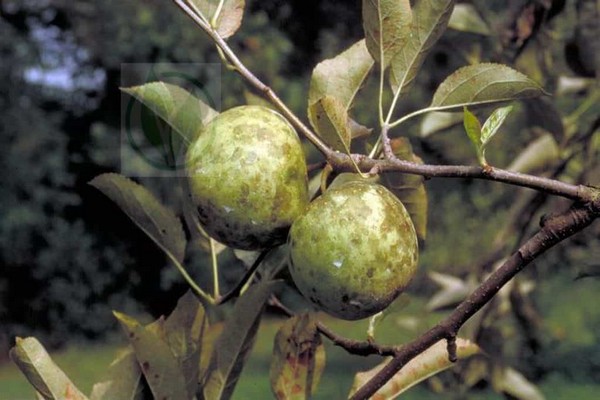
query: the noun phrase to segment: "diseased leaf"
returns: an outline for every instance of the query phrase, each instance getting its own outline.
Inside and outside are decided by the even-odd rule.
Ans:
[[[106,379],[95,384],[92,391],[90,399],[93,400],[143,400],[142,373],[132,348],[129,347],[119,355],[111,364]]]
[[[225,334],[220,335],[216,343],[203,390],[205,399],[226,400],[230,398],[252,347],[260,321],[260,317],[266,301],[273,291],[281,285],[281,281],[263,281],[250,287],[246,293],[237,300],[232,314],[227,321],[224,330]]]
[[[352,134],[347,111],[344,106],[337,98],[330,96],[325,96],[309,107],[309,119],[314,129],[325,142],[335,150],[342,152],[349,153],[350,149],[351,136]]]
[[[60,400],[64,399],[75,400],[84,400],[88,398],[81,393],[65,374],[53,361],[42,345],[37,339],[30,337],[24,339],[17,337],[15,346],[10,351],[10,357],[17,366],[40,395],[47,400]]]
[[[213,26],[222,38],[226,39],[234,34],[239,28],[242,22],[245,4],[245,0],[224,0],[218,16]],[[212,22],[221,0],[191,0],[190,2],[207,20]]]
[[[489,63],[482,63],[461,68],[445,79],[435,92],[430,107],[437,111],[457,109],[466,106],[473,106],[540,96],[545,93],[539,85],[521,73],[505,65]]]
[[[170,348],[181,367],[186,383],[186,388],[189,399],[195,396],[198,383],[201,353],[203,350],[201,347],[201,340],[208,328],[208,322],[206,317],[204,308],[195,296],[188,290],[179,300],[176,307],[166,320],[164,326],[167,341]]]
[[[98,176],[89,182],[93,186],[102,192],[119,206],[133,221],[143,231],[166,253],[180,263],[183,261],[186,243],[186,239],[180,221],[171,210],[162,205],[146,188],[121,175],[110,173]]]
[[[126,88],[121,88],[122,91],[132,96],[147,107],[168,124],[182,137],[185,144],[191,143],[205,125],[219,113],[198,98],[184,89],[178,86],[164,82],[157,81],[142,85]]]
[[[382,65],[382,68],[386,68],[392,59],[400,50],[407,40],[410,32],[412,17],[412,13],[409,0],[363,0],[362,5],[362,15],[366,41],[366,47],[373,58]]]
[[[546,170],[560,160],[560,150],[552,134],[546,133],[541,136],[529,144],[513,161],[507,168],[508,170],[518,172],[530,174],[533,173],[538,173]]]
[[[410,361],[369,399],[374,400],[390,400],[398,396],[420,382],[454,365],[449,359],[447,351],[447,345],[445,339],[438,342]],[[467,340],[458,338],[456,341],[458,359],[465,359],[481,351],[477,345]],[[387,361],[368,371],[357,373],[350,394],[354,393],[385,366],[390,361]]]
[[[508,106],[499,108],[494,110],[488,118],[481,128],[481,143],[484,148],[493,137],[498,131],[498,130],[512,110],[514,106],[510,105]]]
[[[394,172],[382,174],[383,182],[400,200],[408,211],[416,231],[418,239],[423,242],[426,238],[428,206],[428,199],[424,184],[424,180],[423,176]],[[422,164],[424,162],[420,158],[413,153],[411,145],[407,138],[402,137],[392,139],[391,144],[393,152],[398,158],[409,161]]]
[[[174,353],[170,349],[164,326],[164,320],[160,319],[149,325],[144,327],[131,317],[121,313],[114,312],[115,317],[117,318],[126,334],[134,351],[137,361],[154,397],[158,399],[192,399],[194,394],[188,395],[184,372]]]
[[[406,41],[399,51],[395,55],[391,60],[390,73],[390,83],[395,94],[397,91],[403,92],[411,85],[430,50],[441,36],[445,30],[449,21],[455,1],[453,0],[421,0],[416,2],[415,6],[412,13],[412,22],[410,32]]]
[[[448,27],[455,30],[465,32],[488,36],[492,33],[486,22],[482,19],[477,10],[472,4],[464,3],[460,3],[455,6],[449,21],[448,23]]]
[[[431,135],[453,127],[463,122],[463,117],[460,113],[446,112],[433,112],[426,114],[422,121],[420,131],[420,136],[425,138]]]
[[[273,356],[271,360],[270,375],[271,387],[277,399],[281,400],[304,399],[309,399],[316,389],[325,364],[325,349],[318,332],[314,315],[305,313],[291,318],[285,322],[276,335],[273,350]]]
[[[313,104],[317,103],[320,99],[326,96],[331,96],[337,98],[342,103],[346,110],[350,107],[355,96],[368,75],[374,63],[374,61],[367,50],[365,40],[360,40],[343,52],[333,58],[322,61],[315,67],[312,73],[308,98],[308,103],[309,107]]]

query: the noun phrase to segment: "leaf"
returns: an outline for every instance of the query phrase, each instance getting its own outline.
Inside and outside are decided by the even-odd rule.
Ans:
[[[186,383],[181,366],[169,346],[164,327],[164,320],[160,319],[149,325],[144,327],[133,318],[118,312],[113,312],[125,332],[134,351],[138,363],[155,399],[191,399],[186,390]]]
[[[446,340],[441,340],[410,361],[382,387],[371,397],[371,400],[386,400],[395,398],[420,382],[456,364],[449,360],[447,351]],[[387,361],[368,371],[357,373],[351,390],[351,394],[355,392],[383,368],[390,361]],[[464,359],[481,351],[476,344],[464,339],[458,338],[456,341],[458,359]]]
[[[208,373],[213,352],[214,352],[215,344],[220,336],[223,332],[225,326],[223,322],[218,322],[218,323],[210,325],[202,338],[201,345],[201,354],[199,366],[199,381],[202,388],[203,386]]]
[[[503,392],[518,400],[544,400],[545,398],[541,392],[534,384],[530,382],[519,372],[512,368],[508,367],[509,368],[503,368],[501,374],[494,374],[493,381],[494,389],[499,392]]]
[[[260,321],[260,317],[266,301],[274,290],[281,285],[281,281],[263,281],[250,287],[246,293],[237,300],[232,314],[227,321],[224,328],[224,334],[220,335],[216,342],[204,388],[204,398],[213,400],[226,400],[230,398],[241,373],[245,362],[253,345]]]
[[[477,10],[472,4],[464,3],[460,3],[455,6],[449,21],[448,23],[448,27],[455,30],[464,32],[473,33],[486,36],[490,35],[491,33],[490,29],[486,22],[482,19]]]
[[[428,275],[440,288],[440,290],[432,296],[426,305],[426,309],[429,311],[434,311],[454,306],[464,300],[477,286],[477,282],[473,278],[463,281],[463,280],[450,275],[433,272],[429,272]]]
[[[355,96],[361,86],[368,75],[374,63],[374,61],[367,50],[365,40],[360,40],[343,52],[333,58],[322,61],[315,67],[312,73],[308,98],[309,107],[313,104],[317,103],[320,99],[326,96],[331,96],[337,98],[344,106],[346,110],[350,107]]]
[[[271,387],[277,399],[281,400],[302,399],[309,399],[316,389],[325,365],[325,349],[318,332],[314,315],[306,313],[288,319],[276,334],[271,362],[270,373]]]
[[[81,400],[88,399],[77,388],[66,375],[53,361],[42,345],[37,339],[30,337],[24,339],[17,337],[15,346],[10,351],[10,357],[17,366],[36,390],[44,399],[51,400],[60,400],[64,399],[73,400]]]
[[[89,182],[93,186],[102,192],[119,206],[132,220],[140,228],[168,255],[180,263],[183,261],[186,244],[186,239],[180,221],[171,210],[162,205],[147,189],[125,177],[114,173],[106,173],[98,176]]]
[[[204,308],[195,296],[188,290],[179,300],[175,309],[165,321],[164,328],[169,347],[180,365],[185,379],[188,398],[194,398],[198,382],[201,354],[205,350],[201,348],[201,340],[208,328],[208,322],[206,317]]]
[[[178,86],[164,82],[158,81],[127,88],[121,88],[122,91],[132,96],[142,103],[173,128],[183,139],[186,144],[191,143],[205,125],[219,113],[201,100],[182,88]]]
[[[350,153],[351,131],[347,111],[344,106],[337,98],[330,96],[325,96],[309,107],[309,119],[314,129],[325,142],[335,150],[349,154]]]
[[[394,93],[405,91],[414,80],[424,61],[427,55],[433,46],[441,36],[445,30],[451,15],[455,0],[421,0],[416,2],[415,6],[413,10],[411,30],[405,43],[391,61],[390,74],[390,82]]]
[[[93,400],[143,400],[143,394],[142,392],[143,388],[141,377],[142,373],[132,348],[128,347],[126,351],[122,352],[112,363],[109,369],[108,375],[105,380],[94,384],[90,399]]]
[[[363,27],[365,32],[366,46],[373,59],[380,63],[382,68],[386,68],[392,59],[400,50],[408,38],[410,32],[412,17],[412,13],[409,0],[363,0],[362,5],[362,9]]]
[[[480,122],[476,116],[465,107],[464,108],[464,118],[463,122],[465,130],[469,138],[476,148],[479,154],[481,147],[481,132],[482,128]]]
[[[245,4],[245,0],[224,0],[218,17],[213,26],[222,38],[225,39],[233,35],[239,28],[242,22]],[[212,21],[217,10],[220,0],[189,0],[192,4],[207,20]]]
[[[510,105],[508,106],[495,109],[492,113],[488,118],[481,129],[481,141],[482,147],[485,147],[496,133],[505,120],[512,110],[514,106]]]
[[[508,170],[518,172],[529,174],[534,173],[538,173],[546,170],[560,160],[560,150],[557,143],[552,134],[546,133],[541,136],[529,144],[513,161],[507,168]]]
[[[420,129],[420,136],[424,138],[436,133],[443,131],[457,125],[463,121],[463,116],[457,113],[447,112],[433,112],[426,114],[422,121]]]
[[[282,269],[286,268],[288,259],[289,250],[287,245],[283,244],[275,248],[271,249],[264,259],[262,260],[260,268],[263,279],[270,279],[275,277]],[[233,251],[236,258],[243,262],[246,267],[250,268],[261,253],[263,251],[249,251],[234,249]]]
[[[481,105],[493,103],[540,96],[545,93],[539,85],[523,74],[505,65],[489,63],[482,63],[461,68],[445,79],[435,92],[430,108],[435,108],[435,111],[450,110],[468,106]]]
[[[411,217],[418,238],[422,241],[426,240],[427,224],[428,200],[424,184],[423,176],[393,172],[382,174],[383,182],[399,199],[403,204]],[[393,152],[398,158],[409,161],[422,164],[424,162],[420,158],[413,153],[411,145],[407,138],[393,138],[391,144]]]

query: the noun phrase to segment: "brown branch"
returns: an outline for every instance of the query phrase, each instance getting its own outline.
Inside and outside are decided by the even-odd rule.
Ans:
[[[499,290],[527,265],[540,255],[558,243],[589,226],[596,218],[600,217],[600,197],[596,197],[594,201],[584,205],[578,204],[563,214],[551,217],[536,234],[521,246],[509,259],[486,280],[443,321],[412,342],[402,346],[390,362],[352,396],[351,400],[367,399],[371,396],[397,373],[408,362],[440,340],[453,338],[465,322],[493,298]]]

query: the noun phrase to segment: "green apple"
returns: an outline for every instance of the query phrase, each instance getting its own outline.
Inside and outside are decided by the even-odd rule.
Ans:
[[[406,287],[416,272],[418,256],[418,241],[410,216],[401,202],[389,191],[381,185],[364,181],[350,181],[331,188],[310,204],[306,212],[293,223],[288,238],[290,250],[290,272],[294,282],[302,294],[321,309],[339,318],[353,320],[365,318],[385,309]]]
[[[248,250],[256,250],[284,242],[291,224],[305,209],[308,203],[307,168],[301,143],[296,132],[283,116],[268,108],[259,106],[242,106],[227,110],[210,121],[188,150],[186,163],[189,180],[190,197],[197,208],[199,221],[208,233],[217,240],[231,247]]]

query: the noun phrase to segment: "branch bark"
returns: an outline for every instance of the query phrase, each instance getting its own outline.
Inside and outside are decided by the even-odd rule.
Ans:
[[[593,202],[584,204],[578,203],[566,212],[560,215],[549,218],[538,232],[526,242],[498,269],[485,281],[444,320],[432,328],[417,339],[401,347],[389,363],[376,375],[352,396],[351,400],[367,399],[371,396],[400,370],[408,362],[437,342],[442,339],[453,340],[464,323],[494,297],[499,290],[527,265],[540,255],[558,243],[589,226],[596,218],[600,217],[600,198],[596,197]]]

